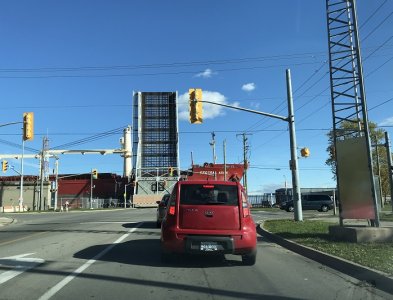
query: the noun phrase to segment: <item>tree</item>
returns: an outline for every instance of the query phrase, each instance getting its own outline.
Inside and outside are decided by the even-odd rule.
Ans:
[[[376,123],[369,121],[369,125],[370,137],[372,148],[373,165],[374,175],[378,176],[377,159],[377,154],[379,157],[379,167],[381,178],[381,187],[383,194],[383,196],[390,195],[390,191],[388,173],[386,148],[381,145],[385,143],[384,135],[384,131],[378,127]],[[334,147],[334,135],[332,129],[328,134],[329,143],[327,149],[326,149],[329,155],[325,163],[326,165],[330,166],[333,174],[333,179],[336,179],[336,161]],[[343,121],[338,129],[342,138],[353,138],[358,136],[358,123],[349,121]],[[378,154],[376,149],[378,148]]]

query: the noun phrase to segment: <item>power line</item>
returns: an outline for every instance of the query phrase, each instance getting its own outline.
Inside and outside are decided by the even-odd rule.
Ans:
[[[374,10],[374,11],[363,23],[359,28],[360,29],[364,27],[376,14],[387,2],[387,0],[384,0],[384,2],[378,6],[376,10]]]
[[[393,15],[393,11],[391,12],[390,13],[390,14],[383,19],[371,32],[363,39],[363,41],[367,39],[369,37],[378,29]]]
[[[67,143],[54,147],[51,148],[51,150],[66,148],[68,148],[74,146],[83,144],[94,141],[100,139],[105,138],[109,136],[121,133],[125,127],[118,127],[120,128],[113,129],[109,131],[97,134],[90,137],[81,139],[71,142]]]
[[[288,59],[299,59],[307,57],[312,58],[319,56],[325,56],[324,52],[306,52],[304,53],[299,53],[278,55],[254,57],[228,59],[185,62],[162,63],[156,64],[128,65],[100,66],[63,67],[48,67],[26,68],[18,68],[0,69],[0,72],[6,73],[9,72],[53,72],[86,71],[130,70],[151,68],[156,69],[165,68],[198,66],[203,65],[227,64],[251,62],[262,61],[274,61]]]
[[[393,101],[393,98],[391,98],[377,105],[373,106],[373,107],[368,109],[368,111],[370,111],[383,105],[389,102]]]
[[[188,74],[193,74],[202,72],[205,70],[199,70],[195,71],[188,71],[166,72],[144,73],[115,74],[91,75],[47,75],[25,76],[0,76],[0,78],[7,79],[37,79],[60,78],[94,78],[117,77],[123,77],[146,76],[173,75]],[[288,64],[283,64],[281,65],[255,66],[251,67],[231,68],[214,70],[217,72],[226,72],[248,70],[266,69],[273,68],[277,68],[288,67]],[[297,66],[312,65],[318,62],[304,62],[302,63],[296,63],[290,65],[292,66]]]
[[[21,146],[23,145],[12,142],[0,139],[0,143],[11,146],[15,148],[21,149],[23,147]],[[36,149],[30,147],[26,147],[25,145],[24,149],[31,152],[35,153],[39,153],[40,151]],[[19,134],[18,134],[19,136],[21,135]]]

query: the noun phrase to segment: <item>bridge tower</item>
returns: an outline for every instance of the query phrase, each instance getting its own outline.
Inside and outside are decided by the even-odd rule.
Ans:
[[[135,181],[133,204],[139,206],[145,206],[156,205],[156,201],[160,199],[171,187],[178,179],[180,174],[179,163],[178,128],[177,97],[177,92],[136,92],[133,96],[133,124],[132,128],[133,150],[133,174]]]

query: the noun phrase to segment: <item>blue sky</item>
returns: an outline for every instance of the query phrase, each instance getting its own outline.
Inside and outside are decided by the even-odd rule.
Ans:
[[[330,170],[324,163],[327,157],[327,131],[333,126],[329,92],[325,0],[234,1],[152,1],[4,1],[0,2],[0,96],[2,110],[0,124],[21,121],[23,112],[30,111],[35,112],[35,139],[25,143],[28,148],[41,149],[43,136],[48,136],[51,148],[132,124],[132,91],[179,91],[179,116],[185,115],[188,88],[203,88],[204,99],[287,116],[285,70],[291,69],[298,147],[308,147],[312,153],[308,159],[299,159],[300,187],[335,187]],[[238,135],[244,132],[248,133],[250,167],[248,178],[249,192],[272,192],[286,181],[291,185],[291,177],[288,165],[290,156],[287,124],[281,121],[247,113],[205,105],[205,119],[202,125],[190,125],[186,117],[179,120],[181,169],[190,168],[192,151],[196,164],[212,160],[211,131],[216,133],[217,162],[223,162],[222,142],[227,141],[227,162],[238,163],[243,159],[242,138]],[[357,1],[363,59],[371,54],[364,62],[365,81],[370,120],[384,126],[392,138],[393,112],[393,78],[393,0]],[[122,158],[118,156],[78,155],[62,155],[60,159],[60,173],[85,173],[96,167],[99,172],[122,173]],[[0,128],[0,153],[20,153],[21,131],[19,124]],[[116,134],[74,147],[73,149],[119,148],[120,131]],[[38,160],[25,160],[25,174],[38,174]],[[9,163],[19,170],[20,162],[11,159]],[[16,174],[10,171],[6,175]]]

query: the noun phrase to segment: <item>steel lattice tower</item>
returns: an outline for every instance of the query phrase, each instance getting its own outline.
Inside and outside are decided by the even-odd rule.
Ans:
[[[370,177],[372,189],[372,193],[375,207],[376,207],[376,197],[372,166],[371,148],[364,83],[358,31],[355,0],[326,0],[327,21],[330,75],[331,100],[332,104],[334,144],[336,149],[336,142],[339,140],[356,137],[365,137],[366,141],[370,170]],[[355,123],[354,129],[342,129],[343,122]],[[337,182],[339,182],[338,173],[337,171]],[[376,216],[376,221],[378,224],[378,216]]]

